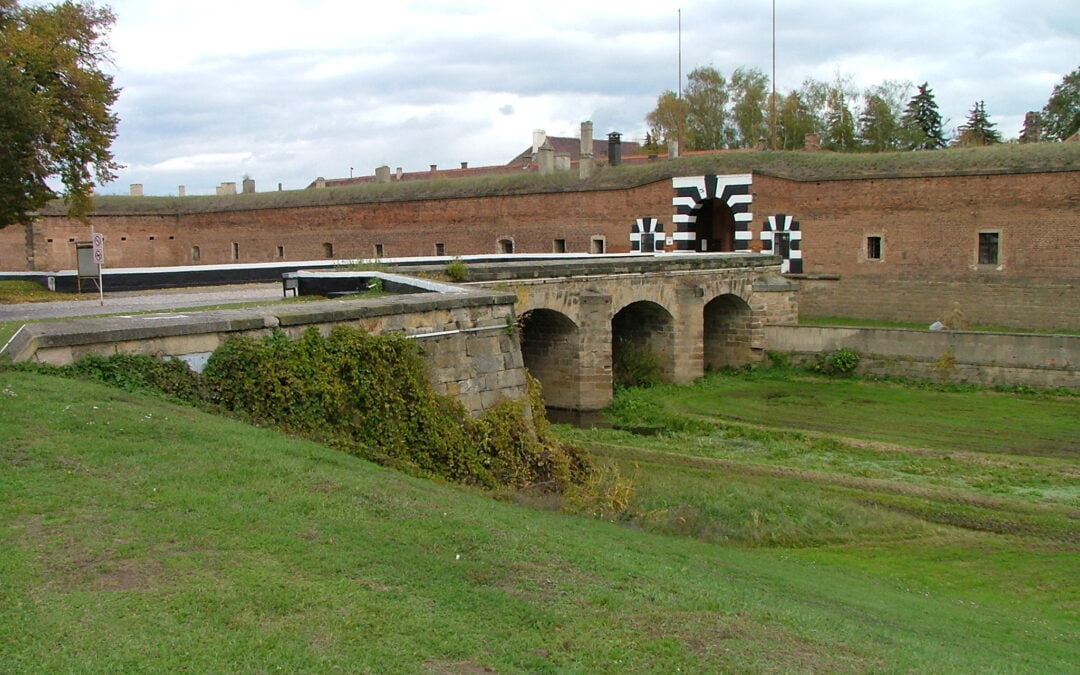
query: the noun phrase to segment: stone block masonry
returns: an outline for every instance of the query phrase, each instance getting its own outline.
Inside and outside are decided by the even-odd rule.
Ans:
[[[269,308],[202,312],[190,315],[143,315],[24,325],[2,352],[16,361],[34,361],[66,366],[84,356],[126,353],[180,357],[197,368],[204,364],[208,354],[232,337],[243,335],[260,338],[277,329],[294,339],[313,326],[326,335],[336,324],[354,325],[372,334],[398,332],[418,340],[424,353],[430,383],[437,393],[456,396],[474,416],[504,399],[516,400],[526,394],[525,370],[519,346],[507,326],[513,324],[513,294],[465,288],[455,293],[425,293],[364,300],[332,300]]]

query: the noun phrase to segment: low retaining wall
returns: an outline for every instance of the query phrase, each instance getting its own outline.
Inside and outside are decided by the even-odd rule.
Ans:
[[[353,325],[373,334],[396,332],[421,340],[430,382],[436,392],[458,397],[473,415],[489,408],[502,399],[518,399],[526,394],[525,371],[517,336],[513,333],[515,294],[443,285],[443,290],[370,299],[316,301],[259,308],[179,314],[137,315],[25,325],[0,352],[15,361],[34,361],[66,366],[84,356],[129,353],[179,357],[200,371],[210,353],[228,339],[241,335],[264,337],[276,328],[295,340],[313,325],[326,334],[337,324]]]
[[[770,350],[788,353],[798,362],[811,361],[817,354],[843,348],[853,349],[861,355],[860,374],[906,377],[939,381],[953,381],[995,385],[1024,385],[1043,388],[1062,387],[1080,389],[1080,336],[866,328],[783,325],[765,326],[766,342]]]

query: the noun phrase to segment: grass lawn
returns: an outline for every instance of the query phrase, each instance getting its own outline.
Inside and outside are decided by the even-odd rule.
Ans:
[[[799,325],[816,326],[832,326],[878,328],[895,328],[919,330],[927,330],[933,319],[922,322],[909,322],[847,317],[824,316],[818,317],[799,316]],[[1034,330],[985,325],[972,325],[967,330],[981,332],[1020,333],[1052,334],[1067,335],[1080,335],[1080,330]]]
[[[4,671],[323,670],[426,672],[538,671],[619,672],[868,670],[1068,672],[1075,669],[1075,646],[1080,636],[1076,508],[1060,498],[986,494],[958,477],[949,485],[856,474],[858,450],[832,439],[838,463],[800,466],[797,443],[825,443],[788,433],[716,431],[696,413],[681,426],[649,437],[611,430],[561,430],[591,443],[605,462],[620,462],[638,478],[639,516],[623,523],[523,508],[465,490],[414,479],[316,445],[138,394],[31,373],[0,370],[0,640]],[[1055,474],[1067,457],[1015,457],[1060,488],[1068,479]],[[969,526],[991,515],[1023,525],[1010,533]],[[947,523],[946,513],[958,513],[971,521]],[[790,443],[789,457],[768,457]],[[998,452],[987,460],[1014,460]]]

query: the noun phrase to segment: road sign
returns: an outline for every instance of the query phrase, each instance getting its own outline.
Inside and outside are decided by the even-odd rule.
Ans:
[[[104,263],[105,256],[104,245],[104,236],[100,233],[94,233],[92,239],[92,244],[93,258],[94,262],[100,265]]]

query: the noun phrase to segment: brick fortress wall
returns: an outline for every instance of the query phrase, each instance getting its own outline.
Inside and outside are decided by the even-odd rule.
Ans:
[[[1080,211],[1080,171],[1040,173],[798,182],[754,173],[751,232],[757,243],[767,217],[786,213],[800,223],[802,264],[800,310],[805,316],[843,316],[933,322],[958,300],[971,322],[1008,327],[1080,329],[1080,244],[1077,240],[1077,215]],[[595,239],[603,240],[606,253],[630,251],[630,234],[637,218],[654,217],[671,233],[674,191],[670,179],[630,189],[284,208],[162,216],[91,216],[92,225],[107,236],[109,267],[122,267],[371,258],[380,250],[383,257],[435,255],[438,243],[445,255],[500,252],[499,239],[510,239],[517,253],[551,253],[560,239],[568,252],[589,252]],[[15,226],[0,230],[0,270],[57,270],[75,268],[73,239],[89,240],[90,227],[57,217],[45,217],[34,224],[32,262],[28,262],[25,228]],[[998,265],[977,265],[979,232],[998,232],[1001,256]],[[867,258],[867,237],[881,237],[881,259]]]

